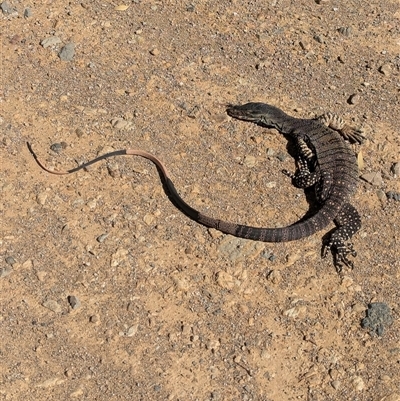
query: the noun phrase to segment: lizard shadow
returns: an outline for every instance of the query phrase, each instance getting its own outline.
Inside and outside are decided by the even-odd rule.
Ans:
[[[155,165],[165,194],[173,205],[184,214],[192,220],[197,221],[199,216],[200,212],[194,209],[183,200],[170,179],[165,177],[159,166]],[[304,190],[305,197],[309,207],[308,211],[297,221],[290,225],[293,225],[306,220],[317,213],[320,207],[317,201],[317,198],[315,194],[315,185],[307,188],[299,188]],[[288,154],[295,160],[298,152],[294,143],[289,137],[287,137],[288,141],[286,146]]]
[[[162,184],[163,190],[171,203],[178,209],[188,217],[198,222],[198,219],[200,212],[194,209],[183,200],[178,193],[171,180],[165,177],[163,173],[156,164],[157,170]],[[317,201],[317,198],[315,194],[315,185],[307,188],[303,188],[306,198],[306,200],[309,205],[309,209],[301,219],[291,224],[293,225],[306,220],[317,213],[320,207]],[[294,143],[288,135],[287,137],[288,141],[286,146],[288,154],[296,160],[296,155],[298,155],[298,151]]]
[[[295,222],[290,225],[291,226],[304,221],[308,219],[314,215],[320,210],[321,204],[317,200],[315,189],[315,185],[304,188],[299,189],[303,189],[309,208],[302,218]],[[295,142],[292,135],[283,133],[279,131],[279,136],[283,136],[287,141],[286,146],[287,153],[292,157],[297,164],[299,153],[298,145]],[[262,122],[255,122],[255,124],[261,127],[271,130],[276,130],[276,128]],[[298,186],[294,185],[293,178],[291,181],[292,185],[299,188]],[[312,168],[309,172],[313,172]]]

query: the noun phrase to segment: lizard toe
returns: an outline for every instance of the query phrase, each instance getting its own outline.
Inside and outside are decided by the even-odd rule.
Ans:
[[[285,169],[283,169],[282,172],[283,174],[291,178],[292,180],[295,176],[296,175],[292,173]]]
[[[365,142],[366,138],[361,130],[355,129],[346,125],[346,126],[343,127],[341,131],[344,138],[347,140],[352,143],[356,143],[361,144]]]
[[[321,255],[322,258],[326,258],[327,255],[329,250],[331,249],[331,245],[329,244],[324,244],[322,248]]]
[[[339,273],[342,269],[343,265],[351,269],[354,269],[354,263],[350,260],[344,255],[337,255],[337,259],[336,268]]]
[[[323,245],[321,258],[325,258],[329,249],[332,253],[334,258],[334,262],[336,269],[338,273],[342,271],[343,265],[351,269],[354,269],[354,264],[350,259],[349,261],[348,254],[356,258],[357,254],[353,247],[353,244],[349,242],[345,243],[342,239],[336,236],[336,237],[330,239],[328,243]]]

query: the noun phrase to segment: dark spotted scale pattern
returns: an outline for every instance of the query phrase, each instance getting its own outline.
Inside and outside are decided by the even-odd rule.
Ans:
[[[198,212],[195,218],[200,223],[238,237],[268,242],[282,242],[296,240],[309,236],[327,227],[330,222],[334,221],[337,227],[323,248],[323,257],[331,250],[335,258],[336,266],[339,272],[344,264],[353,268],[353,262],[348,259],[348,255],[356,256],[352,245],[348,240],[361,228],[361,219],[356,209],[349,203],[349,199],[356,189],[358,181],[358,170],[355,155],[343,138],[357,142],[361,142],[364,138],[359,131],[346,126],[343,133],[340,128],[345,124],[338,125],[338,118],[332,113],[315,120],[305,119],[299,119],[289,116],[276,107],[262,103],[249,103],[241,106],[228,106],[227,112],[230,116],[238,119],[252,122],[265,127],[275,128],[283,134],[290,136],[297,142],[298,150],[298,171],[294,174],[283,172],[291,177],[295,185],[303,188],[315,185],[316,199],[320,206],[317,213],[305,220],[286,227],[278,228],[260,228],[226,222],[206,216]],[[333,129],[329,127],[331,121]]]

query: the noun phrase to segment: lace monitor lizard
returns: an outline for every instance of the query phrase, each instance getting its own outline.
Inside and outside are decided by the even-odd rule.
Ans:
[[[355,155],[343,139],[359,144],[365,139],[361,132],[346,125],[342,119],[331,113],[326,114],[316,119],[302,119],[291,117],[278,108],[264,103],[248,103],[243,105],[227,105],[227,114],[234,118],[252,122],[265,127],[277,129],[281,133],[292,138],[296,142],[297,152],[296,160],[298,167],[296,173],[283,172],[291,178],[295,186],[302,188],[314,186],[319,209],[315,214],[289,226],[280,228],[263,228],[237,224],[207,216],[188,205],[178,193],[164,164],[154,155],[138,149],[125,149],[108,153],[70,170],[64,171],[49,170],[37,157],[28,142],[28,147],[38,164],[46,171],[53,174],[70,174],[108,157],[122,155],[137,155],[150,160],[157,166],[171,201],[190,218],[199,223],[237,237],[268,242],[281,242],[297,240],[311,235],[321,230],[334,221],[337,227],[323,247],[322,256],[326,256],[329,249],[333,253],[335,266],[338,272],[342,270],[343,264],[353,269],[353,263],[347,255],[357,256],[349,239],[362,227],[359,213],[348,201],[356,188],[358,180],[358,170]]]

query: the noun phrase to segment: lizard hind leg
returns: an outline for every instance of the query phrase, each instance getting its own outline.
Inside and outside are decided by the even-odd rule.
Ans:
[[[348,259],[348,255],[357,256],[357,254],[353,247],[353,244],[348,240],[361,228],[361,218],[355,207],[348,203],[345,203],[333,222],[338,226],[331,236],[328,243],[323,245],[322,253],[322,257],[326,257],[328,250],[330,250],[334,256],[336,269],[339,273],[344,265],[353,269],[354,265],[352,261]]]

